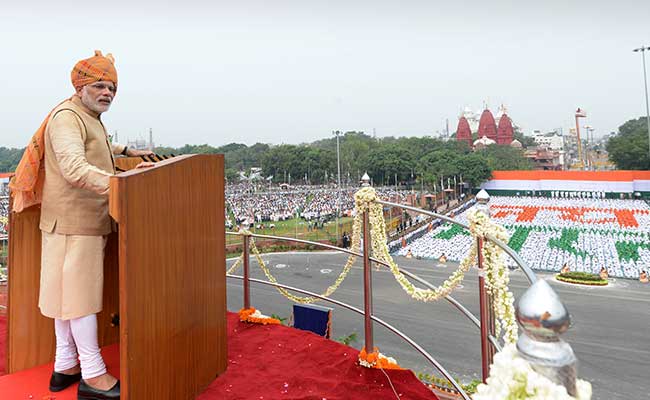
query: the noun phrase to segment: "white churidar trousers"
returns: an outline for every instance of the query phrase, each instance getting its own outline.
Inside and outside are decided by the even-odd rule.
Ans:
[[[57,373],[75,367],[79,358],[82,374],[83,379],[93,378],[102,375],[106,373],[106,368],[98,346],[97,331],[97,324],[96,313],[82,317],[68,320],[55,319],[56,347],[56,352],[54,369]]]

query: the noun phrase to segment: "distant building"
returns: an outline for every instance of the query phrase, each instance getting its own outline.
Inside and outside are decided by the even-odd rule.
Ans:
[[[555,131],[543,134],[539,131],[533,131],[533,137],[536,144],[541,147],[546,147],[553,150],[564,150],[564,137],[558,134]]]
[[[456,139],[467,143],[471,146],[476,142],[472,139],[476,137],[479,144],[484,146],[489,144],[510,145],[514,138],[514,128],[511,118],[508,116],[506,107],[502,104],[498,110],[496,119],[487,107],[481,112],[480,119],[470,108],[465,107],[460,116],[456,133]],[[483,138],[490,139],[493,143],[486,144]]]
[[[149,134],[149,139],[148,141],[142,138],[137,139],[133,141],[128,139],[127,146],[138,150],[148,150],[153,151],[155,147],[155,143],[153,141],[153,137],[152,130],[150,127]],[[117,133],[114,135],[117,136]]]
[[[458,125],[456,133],[456,140],[466,142],[471,148],[472,144],[472,131],[468,121],[465,116],[461,116]]]
[[[492,114],[490,110],[486,108],[483,112],[479,121],[478,136],[480,138],[486,137],[496,142],[497,140],[497,128],[496,123]]]
[[[532,161],[535,169],[538,170],[564,170],[564,151],[553,150],[547,147],[538,146],[534,149],[526,150],[524,156]]]
[[[473,146],[475,150],[478,150],[486,147],[490,145],[493,145],[497,143],[496,141],[491,139],[486,136],[483,136],[483,137],[473,142]]]

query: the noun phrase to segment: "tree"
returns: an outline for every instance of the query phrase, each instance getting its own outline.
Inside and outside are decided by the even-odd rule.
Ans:
[[[619,127],[617,135],[609,139],[606,148],[609,155],[609,159],[616,165],[618,169],[631,170],[645,170],[650,169],[650,160],[646,117],[642,117],[635,120],[629,120]]]
[[[481,154],[475,153],[470,153],[460,157],[459,161],[460,169],[460,173],[465,181],[469,184],[470,188],[476,187],[491,177],[492,171],[486,159]]]
[[[491,170],[529,170],[533,168],[533,166],[530,160],[524,156],[523,150],[509,146],[497,145],[490,145],[476,152],[485,158]]]
[[[25,148],[12,148],[0,147],[0,172],[14,172],[21,158]]]
[[[533,137],[527,136],[526,137],[522,131],[521,131],[519,127],[514,127],[513,137],[517,140],[522,144],[523,148],[534,147],[537,145]]]
[[[395,176],[397,175],[398,180],[405,180],[410,178],[412,163],[411,155],[403,149],[397,144],[381,145],[369,151],[367,168],[368,172],[375,182],[385,184],[395,184]]]

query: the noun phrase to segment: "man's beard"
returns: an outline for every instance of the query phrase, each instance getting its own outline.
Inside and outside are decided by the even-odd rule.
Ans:
[[[81,99],[83,104],[91,110],[95,112],[100,114],[107,111],[110,107],[110,104],[101,103],[95,99],[94,100],[87,90],[83,89],[81,95]]]

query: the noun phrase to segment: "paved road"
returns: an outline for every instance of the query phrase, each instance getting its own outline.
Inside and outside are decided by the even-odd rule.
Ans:
[[[579,376],[592,382],[595,400],[636,399],[650,399],[650,286],[627,280],[617,280],[607,288],[581,287],[550,281],[573,316],[573,327],[564,337],[572,346],[579,360]],[[478,329],[446,301],[424,304],[413,301],[397,284],[388,270],[373,271],[374,301],[375,314],[400,329],[422,346],[450,372],[464,381],[480,378],[480,342]],[[345,262],[345,256],[335,253],[291,253],[264,256],[279,282],[322,293],[336,278]],[[375,324],[375,343],[383,353],[395,357],[400,364],[417,372],[436,373],[423,357],[391,332]],[[283,316],[291,316],[291,303],[269,285],[252,284],[252,304],[266,314],[274,313]],[[333,338],[344,336],[356,331],[359,339],[353,346],[359,348],[363,342],[363,318],[351,311],[333,306]],[[358,259],[347,278],[332,298],[363,308],[362,262]],[[438,267],[435,262],[397,257],[401,266],[434,284],[441,284],[456,266]],[[464,286],[452,294],[477,316],[478,314],[477,277],[476,270],[472,270],[465,279]],[[242,304],[241,280],[228,279],[228,306],[230,310],[238,310]],[[511,274],[511,288],[517,299],[528,286],[523,274],[517,271]],[[265,279],[252,258],[252,278]],[[539,274],[548,279],[552,275]]]

